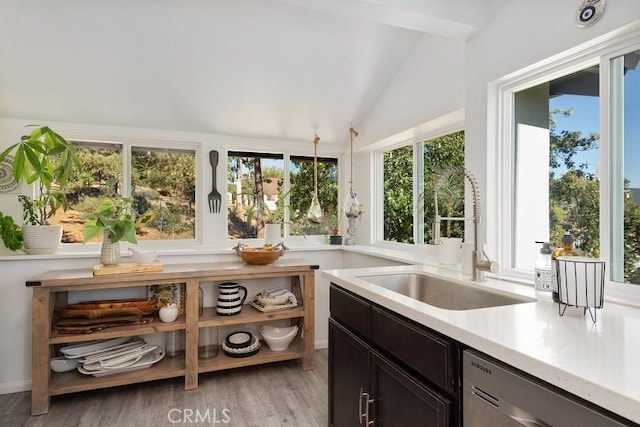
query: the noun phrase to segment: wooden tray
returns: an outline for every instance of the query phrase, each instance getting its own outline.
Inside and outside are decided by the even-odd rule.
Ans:
[[[114,265],[110,265],[106,266],[102,264],[95,265],[93,268],[93,276],[105,275],[126,274],[146,272],[159,271],[163,271],[163,264],[159,261],[155,261],[152,263],[147,264],[129,263],[121,263]]]

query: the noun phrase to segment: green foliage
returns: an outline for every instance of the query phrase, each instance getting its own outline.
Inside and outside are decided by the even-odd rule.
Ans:
[[[414,243],[413,238],[413,147],[406,146],[384,153],[384,240],[406,243]],[[464,130],[423,142],[424,170],[424,192],[416,203],[415,214],[424,215],[424,229],[425,243],[432,239],[432,222],[435,214],[433,201],[434,187],[443,172],[464,166]],[[464,178],[462,174],[455,174],[450,176],[439,192],[438,204],[441,216],[459,217],[464,215]],[[462,221],[447,221],[444,229],[448,237],[463,237],[464,225]]]
[[[549,185],[550,209],[550,239],[553,247],[559,247],[564,230],[561,224],[568,223],[572,225],[572,232],[576,240],[576,244],[587,256],[598,257],[600,253],[599,226],[599,202],[600,198],[599,181],[595,176],[586,172],[588,164],[576,164],[575,158],[579,153],[597,148],[599,136],[595,134],[584,136],[578,131],[564,131],[560,132],[556,131],[554,115],[558,114],[569,115],[573,112],[569,110],[555,110],[550,112],[550,164]],[[567,170],[561,176],[557,176],[558,170]]]
[[[28,135],[23,135],[18,143],[11,145],[0,154],[0,161],[13,153],[14,159],[12,172],[15,180],[29,184],[37,183],[38,188],[37,197],[26,204],[37,213],[37,223],[43,225],[47,224],[49,219],[60,209],[66,210],[69,206],[64,190],[74,169],[79,167],[79,161],[74,146],[70,144],[61,136],[46,126],[37,127]]]
[[[235,183],[241,180],[241,194],[237,194],[237,184],[230,184],[228,188],[232,195],[232,201],[229,206],[229,236],[243,238],[259,237],[263,223],[283,223],[287,215],[290,235],[327,234],[327,227],[322,224],[312,224],[305,218],[314,193],[313,159],[293,160],[290,178],[290,189],[285,192],[281,186],[276,201],[276,209],[271,210],[259,193],[256,184],[256,174],[260,173],[264,181],[270,179],[283,179],[283,168],[270,166],[259,170],[253,158],[231,157],[227,166],[227,175],[230,182]],[[325,216],[337,212],[338,200],[337,161],[323,161],[321,158],[318,162],[318,197]],[[244,171],[239,177],[239,170]]]
[[[2,238],[4,245],[9,249],[13,251],[20,249],[23,245],[21,229],[13,220],[12,216],[5,216],[0,211],[0,234]]]
[[[326,234],[326,228],[318,224],[312,224],[305,218],[314,194],[314,170],[313,159],[310,160],[298,160],[291,162],[297,167],[298,171],[291,174],[290,179],[291,186],[290,195],[292,234]],[[329,217],[338,213],[338,199],[337,164],[333,162],[318,161],[318,198],[325,217]]]
[[[132,208],[132,198],[121,198],[115,202],[109,199],[103,200],[94,211],[85,215],[86,220],[83,226],[83,241],[88,241],[105,233],[106,232],[111,242],[114,243],[124,240],[133,244],[137,243],[135,231],[136,227],[142,226],[153,220],[156,214],[151,213],[147,213],[141,216],[138,221],[134,221],[134,214]]]
[[[407,146],[385,152],[383,161],[384,165],[384,240],[405,243],[414,243],[413,238],[413,150],[413,146]]]

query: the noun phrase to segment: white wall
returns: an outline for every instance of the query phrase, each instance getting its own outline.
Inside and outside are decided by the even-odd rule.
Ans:
[[[478,178],[483,199],[483,216],[485,220],[490,254],[497,243],[495,215],[487,215],[487,205],[495,194],[496,182],[487,180],[487,170],[496,171],[497,167],[493,159],[487,159],[488,143],[495,143],[496,136],[487,124],[494,114],[492,110],[488,110],[488,85],[503,77],[580,45],[640,19],[640,3],[636,0],[620,0],[607,3],[604,16],[591,28],[579,28],[575,25],[574,16],[579,2],[570,1],[542,0],[533,3],[522,0],[516,0],[504,3],[486,29],[467,43],[466,48],[465,93],[466,137],[465,161],[467,166]]]
[[[399,70],[367,115],[361,129],[360,139],[366,145],[379,141],[445,115],[462,108],[464,104],[464,92],[465,47],[462,39],[425,35],[420,39]]]

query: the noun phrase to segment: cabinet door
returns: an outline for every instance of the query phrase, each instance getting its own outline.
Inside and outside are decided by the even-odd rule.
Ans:
[[[359,402],[361,389],[368,392],[369,376],[369,347],[355,336],[333,320],[329,318],[329,376],[328,380],[329,390],[329,425],[336,427],[345,427],[360,426],[359,411]]]
[[[373,410],[375,422],[374,427],[403,427],[410,426],[441,427],[448,426],[450,418],[450,402],[440,395],[435,393],[419,382],[410,377],[406,372],[391,362],[385,357],[373,351],[370,358],[370,370],[371,390],[374,400],[371,406],[370,415]]]

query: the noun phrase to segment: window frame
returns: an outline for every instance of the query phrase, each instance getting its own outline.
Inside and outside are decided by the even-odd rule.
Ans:
[[[374,179],[373,185],[375,193],[374,202],[372,208],[375,213],[373,217],[374,224],[372,244],[393,249],[408,250],[416,248],[423,248],[429,246],[428,242],[416,243],[421,236],[424,240],[424,229],[425,220],[424,215],[418,213],[417,201],[424,188],[424,142],[442,137],[465,130],[464,117],[453,119],[455,120],[442,126],[435,126],[432,130],[415,136],[407,140],[387,145],[374,151]],[[410,145],[413,147],[412,177],[413,183],[413,235],[414,243],[397,242],[384,240],[384,153],[390,151]],[[467,202],[465,196],[465,207]]]
[[[138,240],[138,245],[151,248],[182,247],[194,247],[202,244],[203,224],[202,218],[204,211],[202,202],[198,203],[198,197],[202,185],[203,173],[201,165],[201,156],[202,148],[201,144],[195,143],[176,141],[131,139],[127,138],[115,138],[111,139],[83,137],[69,137],[69,141],[74,144],[90,146],[119,146],[122,151],[122,196],[127,197],[131,195],[131,175],[132,171],[131,162],[133,148],[147,148],[162,151],[194,151],[194,162],[196,170],[195,187],[196,200],[194,225],[195,229],[195,234],[193,239]],[[100,243],[62,243],[63,247],[73,250],[85,247],[91,248]]]
[[[635,27],[622,32],[599,38],[562,54],[553,57],[497,80],[488,85],[487,156],[487,229],[494,231],[487,234],[487,241],[501,267],[498,275],[510,279],[533,281],[533,262],[530,270],[516,269],[512,267],[514,217],[513,176],[514,165],[513,146],[515,138],[514,115],[514,94],[518,92],[595,65],[600,67],[599,85],[600,89],[600,225],[600,245],[601,259],[611,266],[612,202],[613,192],[611,174],[612,155],[611,132],[611,59],[639,49],[638,37],[640,29]],[[612,281],[608,271],[605,280],[605,297],[609,300],[631,302],[635,305],[640,305],[640,287],[625,283]]]
[[[313,160],[313,155],[305,154],[300,151],[274,150],[270,151],[257,149],[254,147],[231,147],[227,146],[225,153],[225,177],[228,165],[229,157],[229,153],[240,154],[240,153],[268,158],[275,158],[282,159],[284,164],[283,169],[283,190],[285,194],[290,190],[291,186],[290,165],[292,158],[307,159]],[[282,230],[282,238],[288,242],[297,245],[307,245],[311,243],[316,243],[316,239],[324,239],[325,235],[321,234],[315,235],[291,235],[290,230],[291,226],[289,222],[290,218],[289,212],[285,208],[284,217],[284,222]],[[338,189],[337,199],[338,203],[337,208],[341,211],[341,202],[344,192],[341,184],[343,176],[343,156],[326,153],[322,155],[318,155],[318,161],[336,161]],[[224,224],[227,243],[234,244],[241,241],[251,246],[260,246],[263,242],[265,238],[254,238],[230,239],[228,235],[229,225],[229,217],[228,206],[225,206],[225,219]],[[284,203],[288,203],[289,195],[287,195]]]

